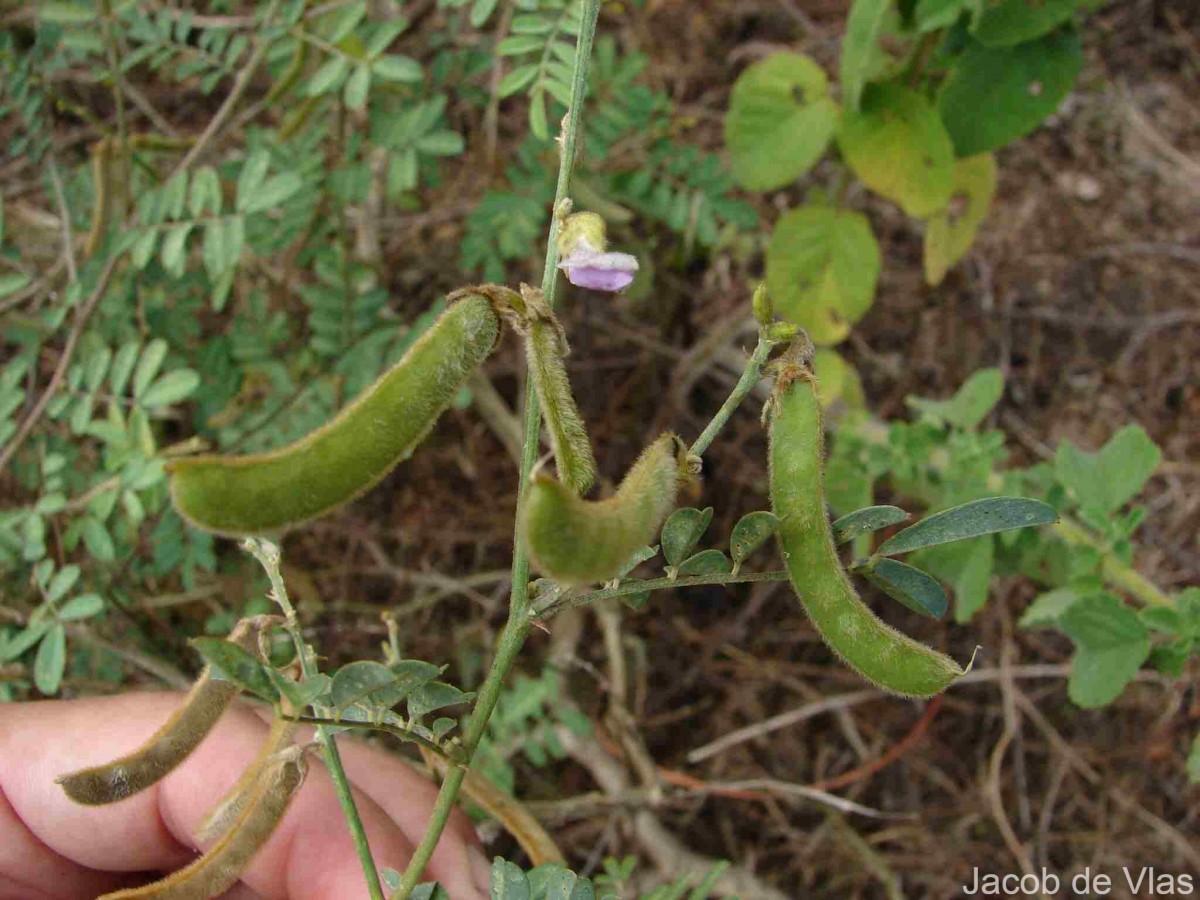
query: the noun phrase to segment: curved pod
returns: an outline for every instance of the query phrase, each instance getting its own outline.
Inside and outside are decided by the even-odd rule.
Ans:
[[[294,443],[270,453],[235,457],[210,455],[178,460],[170,464],[172,500],[182,516],[201,528],[228,535],[272,534],[319,516],[351,500],[375,485],[423,440],[475,368],[487,358],[499,335],[499,319],[489,298],[470,293],[450,306],[402,359],[325,425]]]
[[[822,478],[823,448],[823,424],[815,379],[807,369],[792,365],[782,373],[770,406],[770,492],[774,513],[782,519],[777,537],[797,598],[824,640],[850,667],[881,688],[904,696],[927,697],[940,692],[965,672],[954,660],[907,637],[878,619],[859,597],[838,558],[826,510]]]
[[[207,900],[221,895],[238,882],[240,876],[280,823],[291,801],[302,785],[307,772],[307,763],[301,747],[295,745],[271,760],[262,773],[246,808],[224,835],[211,849],[190,865],[161,880],[145,886],[102,895],[98,900]]]
[[[526,357],[549,435],[560,479],[577,494],[582,495],[592,486],[596,473],[596,464],[586,429],[574,399],[565,365],[566,345],[554,322],[535,319],[528,324],[525,336]]]
[[[531,483],[521,511],[521,533],[537,570],[563,585],[577,585],[602,582],[615,577],[638,549],[652,542],[668,513],[674,506],[685,461],[685,449],[677,436],[667,433],[652,442],[637,459],[612,497],[599,501],[582,500],[560,481],[538,476]]]
[[[232,682],[214,679],[206,666],[181,706],[139,749],[106,764],[77,771],[60,777],[57,781],[71,800],[82,805],[103,805],[123,800],[155,784],[183,762],[207,736],[241,689]],[[263,630],[271,621],[269,617],[258,617],[241,621],[228,638],[250,652],[256,651]]]

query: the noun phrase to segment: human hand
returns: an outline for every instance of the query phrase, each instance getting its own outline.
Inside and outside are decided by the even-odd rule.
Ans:
[[[252,709],[234,706],[190,757],[162,781],[125,801],[101,807],[82,807],[69,800],[55,780],[62,774],[109,761],[134,749],[160,726],[183,701],[180,694],[152,693],[88,699],[0,705],[0,900],[75,900],[147,882],[192,862],[197,856],[196,827],[236,781],[267,737],[268,727]],[[238,886],[223,896],[229,900],[357,900],[368,896],[363,875],[328,772],[313,752],[306,781],[276,831],[251,862]],[[342,737],[338,744],[377,866],[403,870],[423,832],[436,795],[436,787],[397,757]],[[488,897],[488,863],[468,818],[456,809],[424,876],[439,881],[454,900]]]

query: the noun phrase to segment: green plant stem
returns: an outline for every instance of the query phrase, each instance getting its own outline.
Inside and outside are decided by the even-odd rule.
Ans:
[[[339,801],[360,861],[372,900],[384,900],[384,895],[364,827],[353,798],[351,785],[346,775],[334,737],[324,725],[318,725],[315,730],[318,741],[321,745],[325,763],[331,775]],[[279,549],[269,542],[248,539],[243,546],[261,562],[271,583],[273,597],[285,615],[285,629],[292,638],[303,675],[307,679],[317,674],[316,664],[303,639],[295,610],[291,604],[279,567]]]
[[[1154,584],[1131,567],[1121,562],[1102,541],[1083,526],[1065,517],[1052,526],[1055,533],[1069,544],[1092,547],[1101,553],[1101,572],[1105,581],[1112,586],[1127,592],[1148,606],[1161,606],[1172,608],[1176,605],[1173,599]]]
[[[768,340],[765,336],[760,334],[757,344],[741,376],[727,399],[701,434],[689,449],[689,455],[700,457],[709,447],[718,434],[723,429],[731,415],[762,378],[762,371],[774,342]]]
[[[527,586],[529,575],[529,559],[518,537],[514,536],[514,545],[509,615],[488,673],[481,687],[464,736],[465,763],[449,770],[444,778],[428,826],[392,900],[406,900],[419,881],[444,829],[469,765],[497,702],[504,680],[518,655],[531,626],[528,614]],[[547,242],[542,283],[544,301],[550,308],[554,307],[558,275],[557,239],[561,226],[560,211],[569,194],[587,83],[587,72],[601,0],[580,0],[583,7],[567,118],[561,135],[559,171]],[[530,379],[525,380],[525,423],[518,491],[518,505],[523,500],[538,452],[541,423],[540,405]]]
[[[331,718],[323,716],[295,715],[284,715],[289,720],[297,723],[324,726],[330,726],[349,729],[373,731],[391,735],[405,742],[413,743],[454,764],[454,760],[442,745],[413,732],[397,726],[379,722],[368,722]]]
[[[780,570],[758,573],[719,573],[706,575],[669,577],[650,580],[625,582],[613,587],[582,593],[565,592],[543,607],[529,610],[528,614],[532,619],[542,620],[569,609],[585,606],[598,601],[656,590],[680,588],[701,585],[730,585],[734,584],[785,581],[789,579],[788,571]]]

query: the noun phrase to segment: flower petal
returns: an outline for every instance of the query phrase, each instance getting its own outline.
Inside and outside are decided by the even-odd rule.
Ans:
[[[634,277],[634,270],[593,266],[574,266],[566,269],[567,278],[572,284],[582,287],[603,291],[617,291],[629,286],[632,282]]]

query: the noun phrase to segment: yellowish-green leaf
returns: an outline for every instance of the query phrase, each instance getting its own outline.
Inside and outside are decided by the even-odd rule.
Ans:
[[[981,154],[959,160],[955,165],[949,202],[928,219],[924,239],[924,266],[926,281],[931,285],[940,284],[949,269],[963,258],[975,241],[980,225],[987,215],[997,187],[997,167],[992,154]]]
[[[870,189],[897,203],[909,216],[924,217],[944,206],[950,197],[954,164],[953,146],[936,110],[923,96],[896,84],[869,85],[862,95],[860,111],[845,115],[838,137],[839,147],[850,166]]]
[[[866,217],[857,212],[813,206],[792,210],[778,222],[767,251],[766,264],[766,281],[778,314],[784,319],[806,329],[816,344],[833,345],[845,339],[852,325],[861,319],[872,305],[881,265],[879,248]]]
[[[848,409],[865,409],[865,397],[860,377],[856,368],[836,351],[831,348],[821,347],[815,352],[812,362],[813,369],[819,380],[820,388],[820,399],[823,407],[829,408],[840,401]]]

